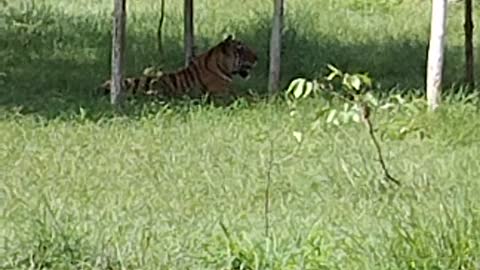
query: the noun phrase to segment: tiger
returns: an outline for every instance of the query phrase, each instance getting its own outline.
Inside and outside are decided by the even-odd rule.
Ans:
[[[228,35],[226,38],[208,50],[190,60],[187,66],[174,72],[166,73],[158,73],[154,75],[143,75],[125,78],[122,83],[126,93],[136,95],[141,95],[161,97],[179,97],[184,96],[197,97],[204,94],[215,96],[236,95],[231,91],[230,86],[234,75],[238,75],[243,79],[248,80],[250,76],[250,71],[256,66],[258,59],[256,52],[245,43]],[[107,94],[111,91],[112,80],[110,79],[101,84],[100,88]]]

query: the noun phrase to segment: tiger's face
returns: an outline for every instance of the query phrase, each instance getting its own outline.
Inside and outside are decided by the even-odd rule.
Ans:
[[[243,42],[239,40],[236,40],[230,35],[223,41],[224,51],[233,61],[231,64],[231,68],[232,74],[241,76],[242,78],[247,79],[249,78],[250,72],[257,64],[258,58],[255,52],[247,45]]]

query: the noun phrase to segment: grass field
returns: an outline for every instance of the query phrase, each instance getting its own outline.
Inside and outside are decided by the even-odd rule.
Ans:
[[[318,128],[312,129],[324,100],[312,99],[299,103],[293,116],[284,100],[219,107],[208,105],[167,105],[133,103],[122,113],[112,111],[107,100],[94,94],[93,89],[110,74],[111,1],[69,0],[19,1],[5,1],[0,13],[0,269],[240,269],[243,262],[250,269],[480,269],[480,159],[480,115],[477,98],[468,100],[455,85],[463,79],[463,47],[462,4],[450,5],[448,44],[445,77],[446,101],[436,113],[428,113],[424,104],[397,106],[395,110],[377,112],[373,117],[389,169],[403,183],[399,188],[384,182],[376,154],[367,132],[362,125],[351,123],[337,127],[320,122]],[[295,77],[313,77],[324,73],[328,62],[348,72],[368,71],[385,93],[422,92],[429,25],[429,1],[288,0],[282,71],[283,87]],[[204,50],[231,32],[258,50],[260,62],[249,82],[235,81],[239,90],[266,91],[271,1],[216,1],[196,1],[196,42],[199,50]],[[156,46],[156,28],[161,1],[128,1],[128,74],[137,73],[151,65],[171,70],[182,64],[182,1],[168,1],[164,33],[165,54],[159,55]],[[269,178],[271,182],[270,190],[269,237],[265,236],[265,192]],[[295,131],[304,134],[300,144],[293,135]],[[409,128],[405,134],[398,130],[403,127]]]

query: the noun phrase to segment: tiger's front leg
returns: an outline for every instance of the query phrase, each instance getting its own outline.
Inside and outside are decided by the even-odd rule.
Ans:
[[[230,88],[226,88],[222,91],[214,92],[209,95],[216,104],[226,106],[231,105],[234,101],[238,99],[239,95],[232,89]]]

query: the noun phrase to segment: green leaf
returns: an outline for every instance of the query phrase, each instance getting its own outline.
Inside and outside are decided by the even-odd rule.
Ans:
[[[358,77],[362,80],[363,84],[370,88],[372,87],[372,79],[367,75],[369,74],[357,74]]]
[[[334,79],[334,78],[338,75],[334,73],[330,73],[326,78],[329,82],[330,81]]]
[[[314,89],[314,83],[309,81],[307,81],[305,85],[305,92],[303,94],[303,98],[305,98],[309,96],[313,91]]]
[[[333,73],[340,75],[342,75],[342,72],[338,69],[332,65],[331,64],[327,64],[327,66],[332,72]]]
[[[352,120],[357,123],[361,122],[360,121],[360,115],[357,113],[356,113],[352,115]]]
[[[341,76],[339,77],[343,76],[343,74],[340,70],[329,64],[327,66],[331,71],[331,73],[327,76],[327,80],[329,81],[333,80],[336,76]]]
[[[358,76],[356,75],[345,74],[343,82],[343,84],[349,88],[349,89],[353,89],[358,91],[361,89],[362,83],[362,82]]]
[[[294,110],[290,111],[289,115],[291,116],[289,117],[293,117],[298,114],[297,110]]]
[[[80,117],[81,120],[84,120],[86,116],[86,113],[85,108],[84,110],[81,106],[79,109]]]
[[[303,94],[303,89],[305,85],[306,80],[301,80],[303,81],[299,82],[293,90],[293,94],[294,98],[299,99]]]
[[[286,92],[287,95],[291,95],[295,99],[305,98],[309,96],[314,90],[316,86],[315,82],[314,81],[310,81],[304,78],[297,78],[291,82]]]
[[[383,105],[379,107],[379,109],[384,110],[388,110],[392,108],[396,107],[396,105],[392,103],[387,103],[383,104]]]
[[[293,134],[294,137],[299,144],[301,142],[303,138],[303,134],[302,133],[298,131],[294,131]]]
[[[379,105],[378,100],[374,97],[372,93],[369,92],[365,94],[363,100],[368,102],[374,106],[375,107]]]
[[[359,91],[362,85],[362,82],[358,76],[352,76],[351,79],[351,84],[354,89],[358,91],[358,89]]]
[[[301,91],[301,86],[305,83],[306,79],[302,78],[299,78],[295,79],[290,83],[288,88],[286,92],[287,95],[292,94],[295,98],[298,94],[298,89],[299,87]]]
[[[328,123],[334,122],[332,121],[334,120],[337,113],[338,112],[334,109],[332,109],[328,115],[326,121]]]

